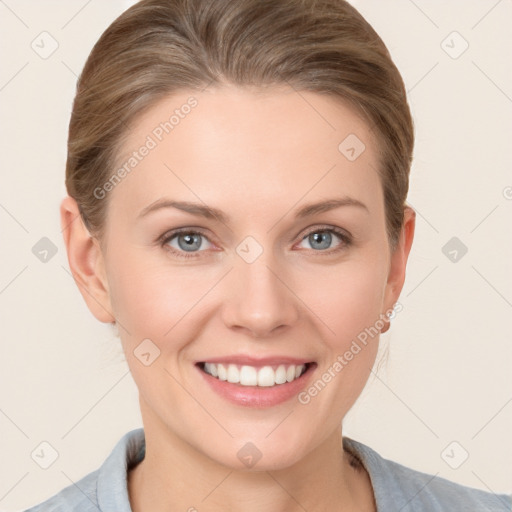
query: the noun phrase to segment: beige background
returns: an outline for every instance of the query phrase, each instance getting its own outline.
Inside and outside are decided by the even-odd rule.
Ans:
[[[417,231],[401,302],[404,308],[382,339],[382,349],[389,349],[388,363],[381,366],[346,419],[345,434],[371,446],[381,454],[405,465],[474,487],[499,492],[511,492],[512,428],[511,340],[512,286],[512,202],[511,143],[512,139],[511,2],[492,0],[353,0],[384,39],[406,82],[418,132],[409,199],[417,211]],[[136,389],[110,327],[97,322],[87,309],[70,275],[59,225],[58,204],[65,193],[64,174],[67,127],[77,77],[96,39],[132,1],[71,0],[54,1],[0,0],[2,63],[0,73],[1,164],[0,215],[2,259],[0,270],[0,309],[2,319],[0,409],[1,446],[0,511],[17,511],[39,502],[99,467],[121,435],[141,425]],[[43,470],[30,455],[45,440],[59,453],[56,462]],[[41,46],[42,31],[47,31],[60,45],[53,54],[44,60],[31,47],[32,41]],[[55,243],[57,253],[43,264],[31,250],[43,236]],[[441,248],[455,236],[469,249],[457,262],[450,261]],[[466,450],[470,456],[457,470],[450,467],[460,461]],[[440,455],[455,440],[448,450],[449,458]],[[458,57],[467,40],[469,47]]]

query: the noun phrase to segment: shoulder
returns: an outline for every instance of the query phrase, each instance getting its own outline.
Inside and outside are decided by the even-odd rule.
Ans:
[[[421,472],[384,458],[368,446],[348,438],[344,437],[343,441],[344,447],[356,455],[367,470],[371,480],[379,512],[385,512],[399,510],[406,512],[452,512],[463,511],[510,512],[512,508],[512,495],[492,493],[465,486],[437,476]]]
[[[389,475],[393,477],[397,483],[396,494],[401,497],[403,501],[411,504],[411,510],[447,511],[480,510],[490,512],[510,512],[512,508],[512,499],[510,495],[492,493],[459,484],[438,476],[417,471],[388,460]]]
[[[31,508],[24,512],[99,512],[96,492],[99,470],[96,470],[75,483],[63,489],[57,494],[42,503]]]
[[[127,471],[143,459],[145,452],[145,443],[144,430],[140,428],[129,432],[121,438],[99,469],[87,475],[75,483],[68,486],[42,503],[24,511],[25,512],[98,512],[102,510],[116,510],[116,512],[131,512],[127,487]]]

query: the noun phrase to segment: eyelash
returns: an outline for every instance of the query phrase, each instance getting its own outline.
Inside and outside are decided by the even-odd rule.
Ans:
[[[195,230],[190,228],[183,228],[168,232],[167,232],[158,239],[161,247],[177,256],[185,259],[198,257],[202,251],[192,252],[188,253],[185,251],[178,251],[167,245],[172,239],[181,234],[201,235],[209,240],[206,234],[199,229]],[[330,226],[319,226],[305,233],[300,240],[301,242],[313,233],[333,233],[341,239],[341,243],[334,249],[323,250],[319,251],[319,255],[326,254],[331,255],[349,247],[352,243],[351,237],[345,232],[337,228]]]

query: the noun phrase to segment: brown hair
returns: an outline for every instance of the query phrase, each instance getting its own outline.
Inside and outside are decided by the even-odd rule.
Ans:
[[[121,144],[137,116],[165,97],[180,90],[197,90],[226,83],[235,85],[260,87],[290,85],[295,89],[330,95],[355,108],[375,132],[380,158],[380,173],[385,202],[387,232],[391,248],[395,248],[403,222],[414,140],[414,130],[403,81],[382,40],[360,14],[345,0],[142,0],[127,10],[108,27],[92,49],[78,81],[69,129],[66,183],[68,194],[77,201],[84,222],[93,236],[101,239],[104,231],[108,201],[97,199],[94,191],[107,182],[112,174]]]

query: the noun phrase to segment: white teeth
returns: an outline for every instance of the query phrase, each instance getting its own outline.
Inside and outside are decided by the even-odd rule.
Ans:
[[[218,376],[219,380],[226,381],[227,379],[227,371],[225,367],[221,364],[218,365],[210,364],[210,366],[217,366],[217,368]],[[213,376],[213,371],[212,374]]]
[[[282,384],[286,382],[286,369],[284,365],[280,365],[277,369],[275,373],[275,380],[276,384]]]
[[[275,370],[270,366],[265,366],[258,369],[254,367],[245,365],[241,366],[233,364],[223,365],[225,364],[204,363],[204,371],[220,380],[227,381],[231,383],[238,383],[244,386],[251,386],[270,387],[275,385],[283,384],[287,382],[291,382],[302,375],[306,369],[306,365],[279,365]]]
[[[269,366],[265,366],[258,371],[257,380],[257,385],[264,387],[271,386],[275,385],[275,373],[273,369]]]
[[[227,381],[231,383],[239,383],[240,381],[240,373],[235,365],[230,364],[228,367],[227,372]]]
[[[217,366],[209,363],[205,363],[205,371],[213,376],[217,377],[218,375]]]
[[[239,381],[245,385],[258,385],[258,381],[259,377],[256,368],[249,366],[242,366],[239,375]],[[235,371],[237,368],[235,365]]]

